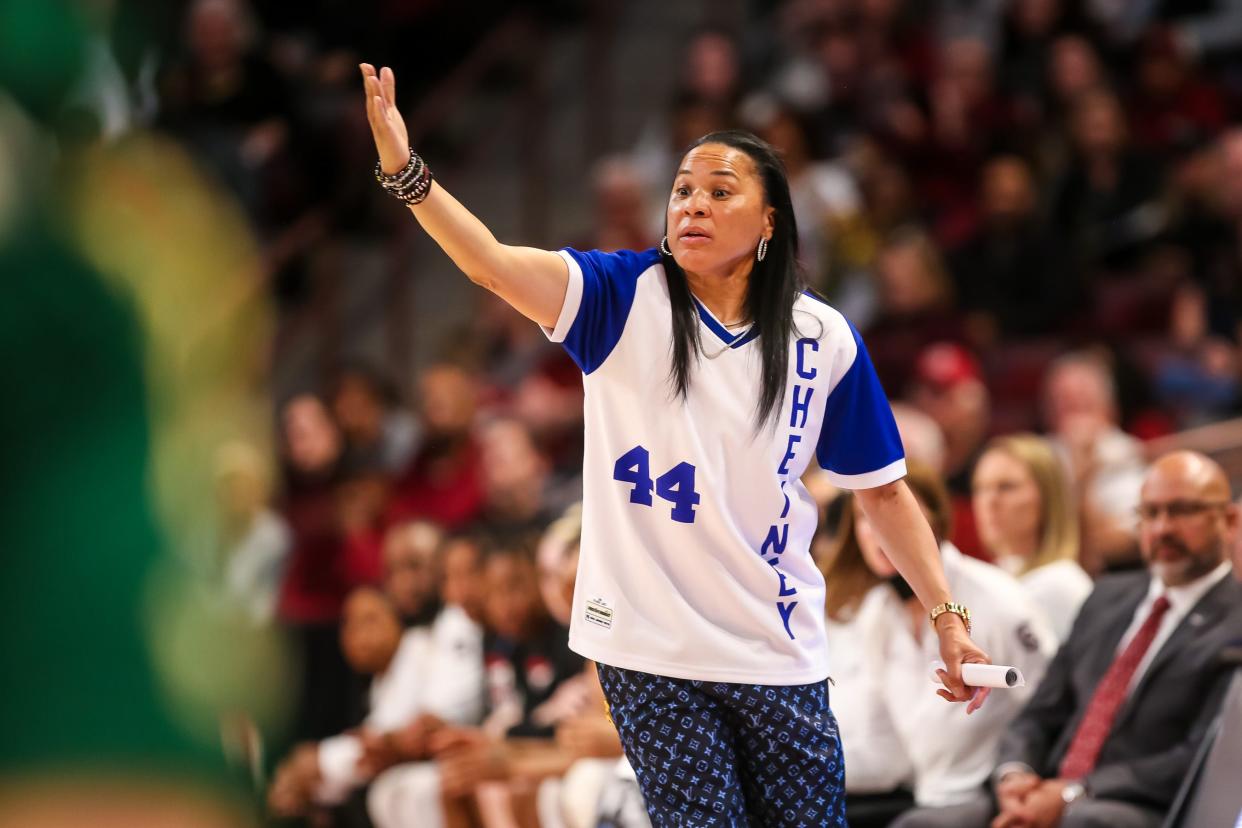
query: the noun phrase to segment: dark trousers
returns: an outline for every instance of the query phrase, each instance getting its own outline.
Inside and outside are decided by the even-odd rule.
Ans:
[[[829,708],[827,682],[793,686],[751,685],[676,679],[599,664],[599,676],[627,757],[635,769],[654,828],[669,826],[717,826],[846,827],[843,760],[836,722]]]

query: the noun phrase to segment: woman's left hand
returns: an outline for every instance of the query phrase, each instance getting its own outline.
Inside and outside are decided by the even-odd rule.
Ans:
[[[965,663],[991,664],[991,659],[971,639],[962,620],[952,613],[945,613],[938,618],[935,627],[939,637],[941,658],[946,667],[937,670],[936,674],[945,687],[937,691],[938,695],[950,702],[970,702],[967,708],[968,714],[980,708],[990,693],[990,688],[976,688],[965,685],[961,677],[961,665]]]

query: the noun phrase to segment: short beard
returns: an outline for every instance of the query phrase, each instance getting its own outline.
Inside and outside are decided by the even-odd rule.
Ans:
[[[1167,586],[1180,586],[1191,582],[1209,573],[1217,567],[1223,559],[1223,544],[1218,542],[1207,548],[1196,552],[1189,552],[1186,558],[1176,563],[1169,563],[1154,561],[1150,564],[1151,571]]]

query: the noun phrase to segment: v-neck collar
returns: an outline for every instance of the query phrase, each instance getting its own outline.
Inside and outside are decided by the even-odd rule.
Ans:
[[[698,311],[699,317],[707,328],[724,344],[735,349],[740,347],[757,338],[758,334],[757,326],[752,323],[747,329],[735,334],[730,332],[692,292],[692,297]]]

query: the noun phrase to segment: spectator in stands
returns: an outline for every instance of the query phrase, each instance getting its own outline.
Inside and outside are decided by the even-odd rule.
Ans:
[[[1116,95],[1104,88],[1081,94],[1074,102],[1071,127],[1073,154],[1069,165],[1056,186],[1052,209],[1058,233],[1070,243],[1071,249],[1079,261],[1091,266],[1124,267],[1132,261],[1135,254],[1164,228],[1166,220],[1156,202],[1159,184],[1158,167],[1131,147],[1124,112]]]
[[[914,379],[909,399],[914,406],[931,417],[941,429],[946,443],[944,475],[953,504],[952,541],[964,553],[977,557],[983,554],[976,531],[970,500],[970,477],[989,432],[991,404],[978,360],[962,346],[950,343],[937,343],[920,352],[915,364]]]
[[[1093,90],[1109,87],[1111,83],[1107,67],[1089,37],[1079,33],[1068,33],[1060,36],[1052,43],[1046,66],[1046,87],[1040,122],[1030,128],[1026,141],[1018,141],[1017,145],[1030,153],[1043,179],[1055,179],[1068,165],[1072,153],[1071,128],[1074,107],[1077,101]]]
[[[185,32],[187,52],[185,62],[171,66],[160,79],[161,123],[195,144],[225,181],[233,185],[245,204],[256,214],[260,209],[260,192],[242,179],[263,167],[287,146],[290,138],[291,97],[279,73],[262,55],[255,22],[242,0],[196,0],[188,9]]]
[[[231,443],[221,447],[216,456],[217,494],[220,506],[220,574],[224,591],[229,600],[242,608],[256,625],[269,624],[274,617],[291,543],[289,526],[269,505],[271,483],[269,470],[263,457],[253,446],[243,443]]]
[[[1205,294],[1210,334],[1234,342],[1242,340],[1242,255],[1242,181],[1242,128],[1235,127],[1223,133],[1211,148],[1203,153],[1202,164],[1192,174],[1190,200],[1175,237],[1191,256],[1195,280]]]
[[[336,510],[337,484],[341,476],[342,438],[324,403],[312,394],[299,394],[281,407],[282,449],[285,461],[283,490],[276,504],[291,530],[292,542],[278,606],[278,616],[293,632],[302,663],[301,699],[294,732],[298,738],[320,739],[341,731],[346,725],[350,681],[348,668],[340,654],[337,623],[349,586],[343,572],[343,544]]]
[[[367,750],[385,745],[392,735],[416,722],[446,727],[448,722],[460,724],[476,722],[481,704],[480,635],[478,629],[461,616],[443,615],[431,623],[403,630],[397,608],[383,592],[366,586],[352,593],[345,605],[340,645],[350,666],[359,673],[372,676],[368,696],[368,712],[358,731],[298,746],[277,771],[268,796],[273,811],[281,816],[305,815],[313,805],[332,806],[341,804],[354,789],[370,780],[377,769]]]
[[[355,366],[338,373],[331,396],[332,410],[344,438],[346,462],[351,465],[365,465],[382,469],[389,474],[396,474],[404,470],[418,445],[419,435],[418,423],[413,416],[399,405],[395,391],[378,373],[360,366]]]
[[[347,591],[358,585],[378,585],[384,576],[384,539],[387,528],[385,513],[392,481],[382,468],[362,463],[355,465],[343,464],[341,474],[335,490],[335,516],[341,548],[338,576]]]
[[[469,715],[448,720],[432,711],[423,712],[403,727],[384,733],[364,733],[363,768],[376,777],[367,797],[367,807],[377,825],[400,824],[403,802],[411,809],[405,813],[419,813],[419,825],[433,826],[442,818],[439,803],[440,776],[429,745],[432,736],[447,726],[476,725],[481,719],[484,691],[481,646],[482,574],[480,542],[470,535],[457,535],[444,540],[430,560],[427,552],[431,538],[439,533],[429,524],[417,522],[396,528],[388,546],[394,553],[389,560],[418,557],[418,570],[396,563],[386,580],[386,591],[413,616],[422,619],[433,617],[433,641],[451,643],[455,640],[463,642],[460,653],[438,652],[436,663],[424,668],[431,671],[460,662],[461,674],[448,685],[462,704],[469,706]],[[439,573],[439,593],[427,590],[427,573]]]
[[[977,224],[975,189],[977,173],[993,143],[1009,133],[1013,120],[1008,100],[996,94],[992,53],[984,41],[973,35],[950,40],[942,45],[937,73],[927,90],[930,119],[929,139],[908,160],[922,203],[930,213],[929,226],[936,239],[949,248],[960,245]]]
[[[962,319],[955,309],[953,284],[934,241],[921,230],[908,227],[894,232],[881,247],[874,267],[874,276],[880,299],[879,314],[867,331],[868,349],[880,378],[887,388],[903,389],[910,381],[910,354],[919,352],[930,344],[944,340],[961,341],[965,335]]]
[[[945,470],[947,447],[944,434],[937,422],[923,411],[907,403],[898,401],[892,404],[893,413],[907,458],[926,466],[939,475],[943,475]]]
[[[483,541],[476,533],[460,533],[446,538],[441,556],[442,581],[440,594],[444,603],[460,607],[472,621],[478,624],[484,623],[484,591],[482,580]]]
[[[1099,54],[1088,38],[1081,34],[1064,34],[1056,39],[1052,45],[1047,64],[1047,117],[1064,124],[1070,115],[1073,103],[1083,95],[1098,88],[1106,88],[1109,84],[1109,79]]]
[[[1069,353],[1052,364],[1046,372],[1042,404],[1045,423],[1051,440],[1068,471],[1082,521],[1083,540],[1080,561],[1088,572],[1096,573],[1103,568],[1124,566],[1133,560],[1133,536],[1134,514],[1145,469],[1142,448],[1137,440],[1119,429],[1115,386],[1111,374],[1103,361],[1090,353]]]
[[[497,419],[481,427],[478,437],[481,454],[481,467],[486,500],[481,519],[491,530],[504,533],[541,531],[561,510],[547,501],[548,463],[535,445],[530,432],[523,423],[515,419]]]
[[[1160,457],[1147,475],[1142,492],[1140,538],[1146,570],[1101,578],[1027,707],[1010,726],[1001,743],[1000,761],[993,776],[998,806],[982,793],[974,803],[947,809],[920,824],[958,828],[992,825],[1131,828],[1160,826],[1219,703],[1229,675],[1217,656],[1242,623],[1242,584],[1229,577],[1228,549],[1239,521],[1225,474],[1216,463],[1197,453],[1178,452]]]
[[[1212,334],[1210,324],[1211,314],[1206,293],[1198,284],[1184,283],[1173,293],[1169,316],[1169,335],[1161,347],[1152,370],[1152,384],[1155,395],[1181,428],[1188,428],[1208,424],[1226,418],[1236,411],[1240,394],[1238,348],[1227,338]]]
[[[1170,31],[1152,29],[1143,36],[1139,47],[1136,91],[1130,106],[1130,117],[1136,145],[1151,155],[1167,161],[1187,150],[1203,144],[1224,127],[1227,121],[1226,105],[1220,90],[1202,76],[1192,62],[1190,55],[1181,48]]]
[[[253,221],[264,246],[264,267],[281,299],[300,298],[303,275],[297,265],[305,265],[305,254],[327,229],[325,201],[331,194],[319,152],[320,133],[307,128],[299,116],[295,91],[264,54],[261,34],[246,0],[195,0],[188,8],[185,33],[187,54],[167,68],[158,80],[160,104],[157,124],[181,139],[239,200]]]
[[[785,164],[799,233],[799,259],[806,271],[811,285],[821,290],[826,287],[827,249],[837,228],[853,219],[861,207],[861,198],[856,184],[849,172],[840,164],[817,160],[813,155],[806,124],[791,108],[773,104],[770,111],[757,118],[756,133],[779,151]]]
[[[882,149],[878,142],[862,139],[853,145],[849,157],[843,161],[856,181],[861,198],[859,210],[852,214],[841,214],[824,251],[825,279],[819,287],[836,307],[860,330],[868,330],[880,312],[877,286],[873,277],[877,254],[886,240],[902,227],[915,224],[919,217],[910,177],[893,155]]]
[[[1038,120],[1043,114],[1043,102],[1047,89],[1046,69],[1057,38],[1064,33],[1081,31],[1084,26],[1078,4],[1056,0],[1018,0],[1006,6],[998,57],[1000,62],[999,79],[1004,90],[1020,113],[1021,123],[1025,126],[1038,126]]]
[[[1074,264],[1038,213],[1038,195],[1032,170],[1025,160],[1011,154],[993,157],[984,167],[980,194],[981,222],[979,228],[951,258],[961,309],[970,315],[970,328],[975,342],[985,346],[1000,341],[1052,334],[1068,328],[1083,292]]]
[[[860,19],[857,11],[846,4],[822,4],[821,17],[811,30],[813,70],[818,76],[815,104],[802,110],[811,118],[812,145],[816,154],[825,157],[840,157],[866,128],[870,101],[867,94],[869,77],[859,36]]]
[[[384,540],[384,567],[383,590],[393,604],[406,628],[427,623],[439,613],[442,606],[437,583],[441,564],[437,559],[444,542],[444,535],[436,525],[425,521],[413,521],[403,524],[398,524],[389,529]]]
[[[623,156],[611,156],[596,163],[592,177],[595,206],[595,227],[586,244],[580,245],[580,249],[598,249],[610,252],[623,249],[640,250],[653,246],[658,228],[651,219],[655,213],[648,208],[640,171],[631,160]]]
[[[1048,620],[1058,643],[1064,641],[1078,612],[1093,587],[1090,578],[1078,563],[1079,535],[1077,506],[1069,488],[1064,468],[1052,447],[1042,438],[1029,434],[1015,434],[992,439],[975,467],[972,485],[973,509],[981,541],[995,564],[1019,579],[1026,591]]]
[[[557,623],[567,627],[570,620],[574,579],[570,573],[576,573],[578,550],[582,531],[581,503],[576,503],[548,525],[541,538],[536,551],[536,561],[539,574],[541,594],[545,608]]]
[[[735,38],[728,32],[720,29],[708,28],[693,34],[686,45],[682,72],[681,89],[708,103],[727,111],[731,110],[740,100],[744,78],[738,46]]]
[[[535,807],[532,800],[514,795],[507,784],[490,786],[485,783],[508,783],[527,761],[536,763],[551,745],[548,741],[558,721],[580,710],[587,696],[582,659],[568,650],[566,630],[550,617],[541,600],[534,556],[520,538],[507,538],[488,551],[483,569],[485,633],[484,648],[487,714],[480,728],[442,727],[426,738],[426,749],[435,759],[439,788],[428,787],[429,772],[409,773],[401,766],[376,784],[385,792],[372,794],[370,815],[379,828],[413,823],[433,828],[482,809],[510,813]],[[444,812],[436,805],[443,800]]]
[[[483,508],[485,497],[481,453],[473,432],[477,400],[477,390],[474,378],[465,370],[449,363],[439,363],[428,368],[419,376],[420,411],[423,437],[419,450],[395,485],[388,513],[390,521],[418,517],[432,520],[450,529],[461,527],[477,517]]]
[[[600,798],[616,798],[620,786],[622,799],[627,792],[638,795],[644,828],[649,828],[634,772],[624,757],[617,732],[606,712],[607,707],[594,661],[586,660],[582,682],[586,685],[586,701],[580,709],[562,718],[555,727],[556,748],[535,759],[523,762],[522,772],[530,775],[549,774],[539,787],[538,800],[547,805],[542,824],[553,825],[563,823],[569,828],[596,828],[606,816],[599,813]],[[541,539],[537,552],[542,596],[546,607],[558,624],[567,626],[572,608],[581,535],[581,504],[575,504],[550,526]]]
[[[974,603],[974,634],[985,639],[995,662],[1020,667],[1029,685],[995,694],[967,719],[959,711],[945,709],[927,680],[937,649],[917,600],[889,561],[860,509],[849,505],[825,569],[830,649],[834,660],[833,693],[844,750],[850,758],[845,773],[851,826],[882,825],[911,802],[894,791],[905,786],[913,790],[914,803],[923,808],[967,802],[991,773],[1001,732],[1033,691],[1057,645],[1042,613],[1016,580],[996,567],[964,556],[945,540],[951,515],[948,494],[937,474],[912,462],[907,480],[941,543],[942,560],[954,594],[968,596]]]

